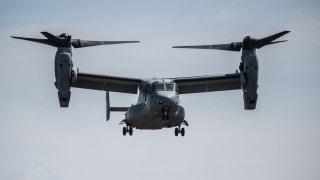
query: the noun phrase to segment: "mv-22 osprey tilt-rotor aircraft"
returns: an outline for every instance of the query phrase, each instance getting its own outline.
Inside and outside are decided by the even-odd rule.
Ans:
[[[127,134],[132,135],[133,128],[140,129],[149,129],[153,130],[158,129],[175,127],[175,136],[180,135],[185,136],[185,130],[182,125],[188,126],[188,122],[185,119],[185,112],[183,107],[179,105],[179,94],[183,94],[230,90],[243,89],[244,109],[249,110],[255,110],[258,96],[257,92],[258,84],[258,58],[255,50],[264,46],[286,41],[273,41],[286,34],[290,31],[284,31],[261,39],[256,39],[250,36],[245,37],[242,42],[233,42],[228,44],[190,46],[175,46],[174,48],[219,49],[217,50],[240,51],[242,48],[242,54],[239,69],[234,73],[221,75],[199,76],[175,78],[159,78],[142,79],[91,74],[76,72],[73,69],[72,56],[72,50],[71,46],[78,48],[101,45],[127,43],[134,43],[140,41],[88,41],[77,39],[71,39],[71,36],[65,33],[58,36],[53,35],[47,32],[41,32],[48,39],[41,39],[18,37],[12,36],[13,38],[31,41],[46,44],[57,48],[55,59],[55,85],[58,91],[59,102],[61,107],[68,107],[71,93],[70,90],[71,87],[88,89],[106,91],[106,117],[108,121],[110,117],[110,111],[125,111],[125,119],[119,124],[124,124],[123,131],[123,135]],[[109,91],[114,92],[136,94],[139,92],[138,103],[129,107],[110,107],[109,95]]]

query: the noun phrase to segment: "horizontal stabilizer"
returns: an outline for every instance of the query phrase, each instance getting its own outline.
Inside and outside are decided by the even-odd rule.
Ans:
[[[126,111],[130,108],[128,107],[110,107],[110,111],[120,112],[125,111]]]

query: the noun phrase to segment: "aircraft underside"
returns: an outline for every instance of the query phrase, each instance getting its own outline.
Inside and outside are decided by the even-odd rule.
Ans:
[[[180,106],[177,107],[177,109],[168,112],[168,116],[164,116],[164,112],[161,111],[161,108],[158,108],[153,111],[148,111],[143,108],[140,107],[143,105],[137,105],[130,107],[127,113],[126,119],[121,122],[127,125],[124,127],[123,131],[123,135],[126,135],[127,131],[131,136],[132,134],[132,128],[134,128],[142,130],[155,130],[165,128],[177,127],[175,131],[175,133],[176,137],[179,133],[184,136],[184,128],[181,128],[181,125],[187,125],[188,127],[188,123],[184,120],[185,115],[184,112],[184,108]],[[182,129],[183,133],[181,133]]]
[[[131,127],[134,127],[138,129],[148,129],[152,130],[165,128],[169,128],[181,125],[184,119],[176,118],[170,118],[169,120],[165,120],[160,117],[153,118],[143,117],[141,118],[137,118],[129,121],[127,122],[133,126]]]

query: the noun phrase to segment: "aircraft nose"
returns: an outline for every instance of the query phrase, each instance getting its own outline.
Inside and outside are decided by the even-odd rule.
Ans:
[[[157,94],[158,98],[158,104],[161,105],[169,105],[176,104],[174,105],[178,104],[178,99],[176,94],[174,93],[159,93]]]
[[[160,100],[158,102],[159,105],[167,105],[176,104],[176,101],[174,99],[168,98],[162,98],[164,97],[160,98]]]

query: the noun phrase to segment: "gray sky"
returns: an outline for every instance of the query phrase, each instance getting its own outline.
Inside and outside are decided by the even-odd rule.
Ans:
[[[0,179],[13,180],[40,180],[135,179],[143,180],[156,179],[182,179],[257,180],[282,179],[299,180],[303,179],[314,180],[320,179],[320,101],[319,58],[320,20],[319,1],[231,1],[182,1],[174,0],[152,1],[143,0],[137,1],[39,1],[33,0],[21,2],[13,0],[0,2],[0,50],[2,57],[0,61],[0,79],[1,83],[0,104]],[[186,95],[181,95],[182,103],[186,110],[186,118],[190,124],[186,131],[186,137],[175,137],[172,128],[154,131],[135,131],[132,137],[123,137],[118,123],[124,118],[123,114],[112,114],[109,122],[105,122],[105,92],[73,89],[69,109],[60,109],[54,84],[53,62],[56,49],[48,46],[11,39],[10,35],[42,38],[41,31],[48,31],[54,34],[66,32],[77,38],[92,40],[141,40],[140,44],[131,44],[95,47],[73,50],[74,65],[84,72],[133,77],[170,77],[231,73],[238,69],[241,53],[219,51],[171,49],[172,45],[225,43],[240,41],[247,35],[260,38],[285,30],[293,31],[284,37],[289,42],[265,47],[258,51],[260,62],[259,97],[256,111],[244,111],[241,91],[233,91]],[[138,100],[135,95],[111,93],[111,104],[115,106],[128,106]]]

